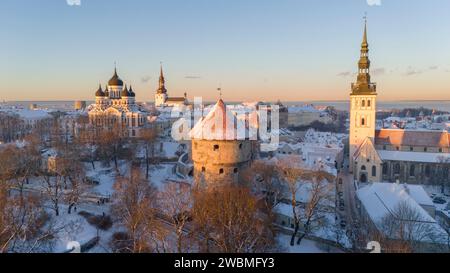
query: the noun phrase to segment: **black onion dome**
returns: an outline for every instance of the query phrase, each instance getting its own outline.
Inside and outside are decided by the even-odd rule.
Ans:
[[[135,94],[133,90],[131,84],[130,87],[129,91],[130,97],[135,97]]]
[[[108,85],[111,86],[123,86],[123,82],[119,77],[117,74],[117,70],[115,69],[113,77],[109,80]]]
[[[129,93],[126,84],[125,86],[121,92],[121,97],[128,97],[129,95]]]
[[[99,87],[95,94],[96,97],[104,97],[105,95],[105,94],[102,89],[100,84]]]

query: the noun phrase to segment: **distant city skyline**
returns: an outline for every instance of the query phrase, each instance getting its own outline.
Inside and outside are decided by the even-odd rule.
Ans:
[[[444,50],[450,46],[450,19],[448,13],[450,2],[445,0],[425,1],[411,0],[381,1],[381,5],[369,5],[367,0],[339,1],[265,0],[230,1],[222,0],[194,0],[116,1],[98,0],[70,1],[42,1],[4,0],[0,12],[0,31],[3,35],[3,41],[0,45],[0,101],[35,100],[92,100],[100,82],[104,86],[112,76],[116,61],[119,75],[128,85],[132,84],[139,101],[152,101],[158,85],[159,65],[163,62],[167,88],[170,96],[181,96],[187,91],[189,99],[199,95],[206,101],[213,101],[219,97],[217,89],[221,85],[224,99],[228,101],[276,100],[289,101],[348,101],[351,82],[355,81],[363,28],[363,15],[368,13],[368,34],[373,81],[378,83],[379,101],[408,100],[450,100],[450,51]]]

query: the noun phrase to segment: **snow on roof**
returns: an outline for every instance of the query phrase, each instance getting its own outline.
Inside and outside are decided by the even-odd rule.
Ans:
[[[434,218],[429,215],[416,201],[408,192],[408,188],[403,185],[394,183],[373,183],[361,188],[356,193],[358,198],[362,204],[372,221],[377,227],[381,228],[383,218],[393,214],[400,204],[404,203],[408,205],[408,207],[417,212],[420,216],[420,221],[425,224],[430,224],[434,231],[438,234],[445,234],[445,232],[439,225]],[[413,195],[420,200],[423,198],[421,190],[417,188],[411,187],[409,192],[414,192]]]
[[[237,120],[235,116],[229,111],[227,111],[226,105],[221,98],[213,107],[206,116],[199,120],[190,133],[191,138],[195,139],[214,140],[237,140]]]
[[[428,206],[434,206],[434,204],[429,196],[422,186],[419,185],[403,184],[404,187],[406,187],[408,193],[418,204]]]
[[[381,160],[385,161],[386,160],[397,161],[418,162],[437,163],[446,162],[450,162],[450,153],[439,153],[417,152],[397,151],[377,150],[377,151],[380,156]]]
[[[7,113],[10,113],[19,115],[20,118],[27,120],[39,120],[49,118],[51,117],[48,111],[38,109],[34,110],[26,109],[4,109],[7,111],[1,110]]]

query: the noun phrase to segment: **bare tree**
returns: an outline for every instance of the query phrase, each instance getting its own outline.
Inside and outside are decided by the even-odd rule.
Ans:
[[[165,215],[169,216],[175,230],[176,237],[177,253],[183,253],[189,251],[191,247],[188,242],[189,238],[189,233],[187,229],[187,226],[191,219],[191,215],[190,211],[193,204],[193,200],[191,192],[191,188],[189,184],[184,182],[169,182],[165,184],[163,191],[159,193],[161,210]]]
[[[118,162],[119,158],[123,152],[124,144],[128,138],[128,134],[126,130],[122,125],[117,122],[114,122],[111,128],[106,128],[99,130],[97,139],[98,151],[99,154],[102,159],[109,163],[111,159],[113,160],[115,169],[117,173],[119,173]]]
[[[320,205],[327,197],[331,186],[323,181],[324,180],[332,181],[333,177],[327,173],[319,170],[312,170],[302,169],[300,159],[297,157],[287,157],[280,159],[277,163],[280,178],[281,178],[287,190],[292,208],[292,213],[294,225],[294,231],[292,235],[290,245],[294,246],[297,235],[301,226],[305,229],[297,241],[297,244],[300,244],[302,239],[311,231],[311,227],[314,220],[319,219]],[[301,200],[297,200],[299,193],[305,189],[307,198],[303,202],[303,209],[301,206]]]
[[[156,128],[146,128],[141,131],[141,133],[140,138],[143,143],[143,147],[145,152],[146,172],[146,179],[150,178],[149,177],[149,172],[150,158],[154,158],[155,154],[155,144],[156,138],[158,134]]]
[[[126,229],[127,235],[123,243],[124,247],[120,251],[139,253],[160,251],[161,246],[160,242],[166,235],[162,225],[157,218],[157,202],[156,189],[149,181],[142,177],[141,171],[135,168],[131,170],[129,177],[118,177],[114,186],[115,190],[113,208],[113,213],[122,226]]]
[[[427,218],[417,209],[415,209],[409,205],[405,200],[397,205],[394,209],[381,220],[380,227],[380,232],[386,237],[384,241],[391,241],[391,243],[395,243],[395,246],[403,246],[399,249],[414,251],[432,251],[433,249],[444,250],[448,251],[448,245],[449,236],[431,217]]]
[[[268,251],[272,249],[274,236],[268,222],[259,208],[259,204],[258,199],[253,196],[248,188],[232,185],[228,185],[205,189],[198,189],[195,193],[194,206],[192,211],[194,231],[199,241],[200,251],[207,252],[240,253],[255,253]]]

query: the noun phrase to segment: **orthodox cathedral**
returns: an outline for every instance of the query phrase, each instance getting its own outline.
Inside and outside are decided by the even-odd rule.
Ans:
[[[91,105],[88,111],[90,123],[96,126],[111,126],[116,122],[125,128],[126,128],[130,137],[134,137],[139,136],[140,129],[146,126],[147,122],[147,114],[139,109],[141,108],[136,104],[134,92],[132,86],[128,88],[120,78],[117,73],[117,69],[115,69],[114,74],[103,91],[101,84],[95,94],[95,104]]]
[[[370,72],[369,47],[367,36],[367,21],[364,30],[360,59],[358,65],[359,69],[356,83],[351,84],[350,105],[350,136],[349,140],[350,160],[350,171],[354,174],[354,179],[360,182],[379,182],[383,181],[419,184],[450,184],[450,170],[450,134],[446,131],[416,130],[384,129],[376,130],[377,85],[371,81]]]

